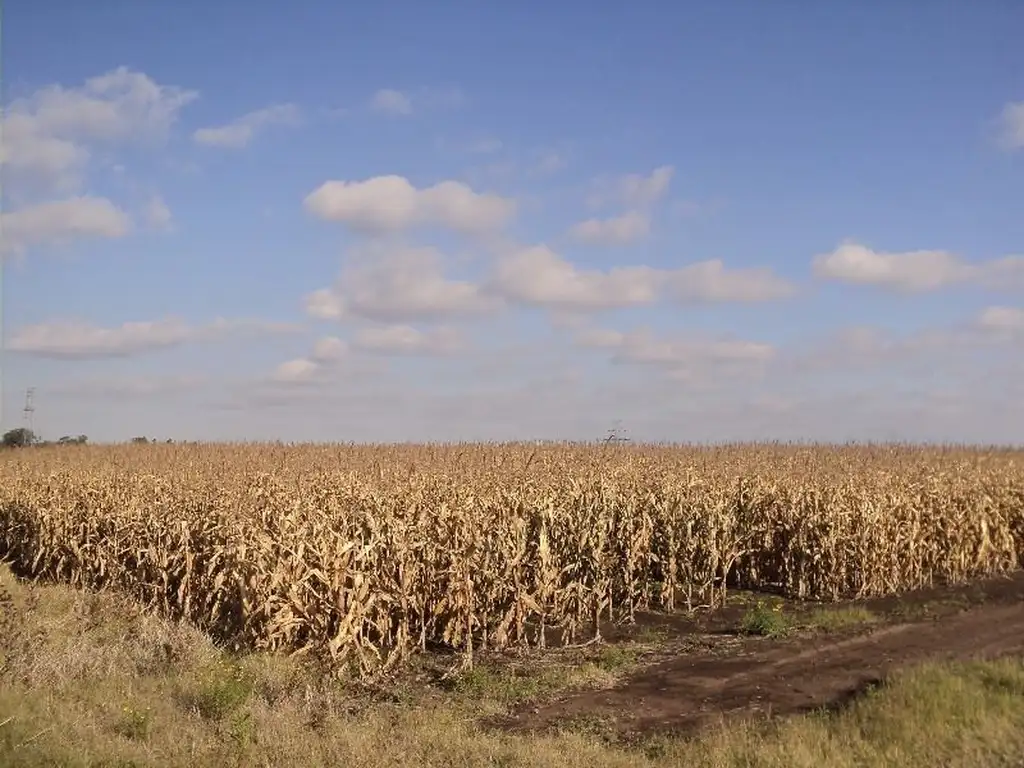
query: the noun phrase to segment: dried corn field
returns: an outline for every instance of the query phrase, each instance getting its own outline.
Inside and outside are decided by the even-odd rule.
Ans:
[[[127,592],[156,611],[185,618],[238,647],[324,653],[362,672],[396,664],[412,652],[442,643],[461,650],[469,661],[475,649],[541,644],[556,631],[566,643],[591,639],[605,621],[628,621],[639,611],[692,609],[720,604],[727,586],[778,587],[791,597],[824,599],[877,595],[1013,570],[1024,560],[1024,451],[946,448],[741,445],[717,448],[508,444],[449,446],[164,445],[33,449],[0,453],[0,554],[24,573],[88,588],[111,587]]]

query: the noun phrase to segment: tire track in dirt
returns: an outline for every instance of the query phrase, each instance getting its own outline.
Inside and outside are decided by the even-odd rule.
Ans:
[[[930,621],[896,624],[841,638],[820,635],[785,641],[751,640],[743,643],[739,652],[726,657],[705,653],[679,656],[636,673],[618,687],[608,690],[579,692],[514,715],[501,725],[514,730],[541,730],[566,721],[598,718],[625,735],[652,731],[689,733],[726,715],[781,715],[798,713],[843,702],[900,667],[935,660],[990,659],[1010,655],[1024,655],[1024,602],[1018,601],[1009,605],[986,605]]]

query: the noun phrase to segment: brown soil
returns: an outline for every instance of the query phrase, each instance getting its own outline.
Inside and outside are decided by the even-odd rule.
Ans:
[[[722,627],[730,619],[723,615],[702,622],[685,636],[675,634],[676,652],[639,671],[611,690],[573,692],[553,701],[528,706],[497,725],[515,730],[537,730],[596,721],[605,729],[627,738],[654,732],[686,734],[726,716],[784,715],[840,705],[880,681],[896,668],[932,660],[965,660],[1024,654],[1024,572],[1013,577],[856,603],[882,616],[882,623],[826,634],[819,632],[780,639],[742,638]],[[800,613],[800,605],[786,608],[787,613]],[[725,614],[737,614],[735,606]]]

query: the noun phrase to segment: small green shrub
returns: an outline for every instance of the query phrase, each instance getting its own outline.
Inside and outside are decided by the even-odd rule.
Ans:
[[[193,705],[203,718],[211,720],[219,720],[238,709],[249,699],[253,692],[253,683],[240,668],[220,666],[205,677],[193,698]]]
[[[770,606],[759,600],[756,605],[745,613],[741,621],[740,630],[742,634],[770,637],[784,636],[789,630],[789,622],[782,612],[782,604]]]

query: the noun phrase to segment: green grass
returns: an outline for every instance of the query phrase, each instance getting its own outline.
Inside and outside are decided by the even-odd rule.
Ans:
[[[786,635],[792,628],[788,617],[784,615],[782,603],[778,603],[770,605],[762,601],[758,601],[756,605],[748,610],[741,619],[739,629],[742,634],[770,637],[778,637]]]
[[[854,627],[871,625],[880,621],[880,617],[864,607],[851,607],[829,608],[813,610],[805,616],[801,616],[795,623],[801,628],[819,629],[825,631],[836,631]]]

